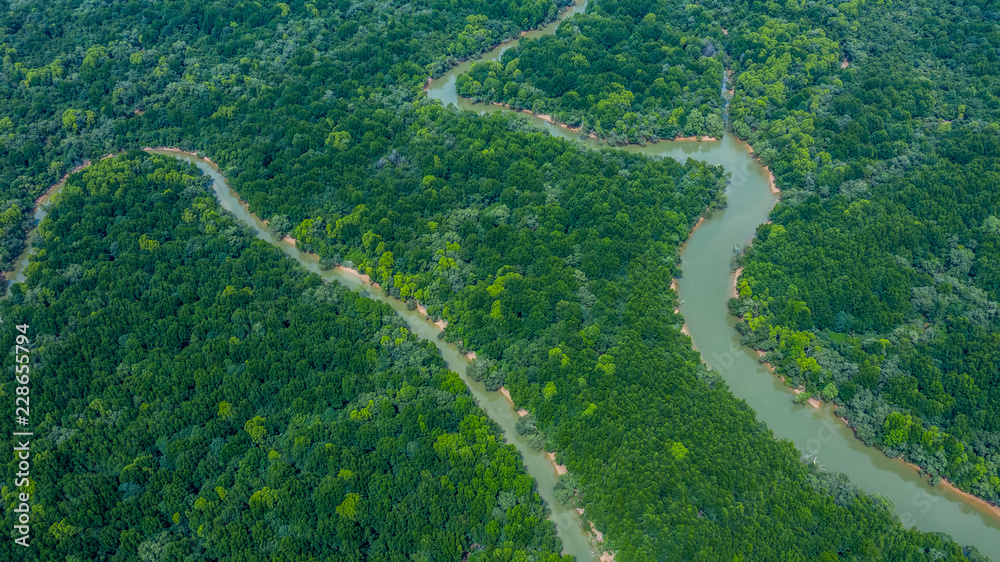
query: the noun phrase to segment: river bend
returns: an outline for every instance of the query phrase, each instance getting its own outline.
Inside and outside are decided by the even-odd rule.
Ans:
[[[681,308],[695,348],[700,351],[704,362],[721,375],[734,395],[747,401],[778,438],[791,440],[809,462],[816,462],[824,469],[843,473],[869,493],[879,493],[892,501],[903,524],[923,530],[948,533],[960,544],[976,546],[984,554],[1000,561],[1000,519],[990,507],[941,486],[932,487],[913,468],[863,444],[835,414],[829,404],[818,409],[793,403],[791,390],[759,363],[756,351],[739,345],[740,338],[726,307],[733,290],[733,274],[729,266],[734,247],[750,243],[758,225],[765,222],[778,197],[771,189],[769,175],[754,159],[748,146],[727,133],[721,140],[708,142],[661,142],[643,146],[629,145],[620,150],[683,160],[691,158],[722,166],[732,175],[727,190],[728,206],[700,224],[682,249],[681,262],[684,276],[678,280]],[[470,380],[465,373],[469,360],[455,345],[436,339],[441,329],[424,315],[344,269],[320,270],[316,256],[300,252],[289,240],[278,240],[232,191],[216,166],[206,159],[175,150],[149,150],[154,153],[190,161],[211,178],[220,205],[253,230],[258,238],[273,244],[326,281],[333,280],[391,305],[419,337],[435,342],[450,369],[460,374],[484,411],[502,428],[508,441],[517,447],[547,506],[565,551],[580,560],[596,562],[598,558],[575,510],[556,504],[553,489],[558,478],[552,461],[542,453],[532,450],[514,428],[518,415],[503,394],[485,391],[484,384]],[[428,85],[428,97],[480,113],[511,110],[497,106],[476,104],[456,95],[456,76],[468,71],[473,61],[462,63]],[[555,136],[575,140],[594,150],[604,148],[602,143],[530,115],[528,120]],[[554,33],[560,20],[585,9],[586,0],[564,12],[556,22],[524,35],[529,38]],[[34,231],[28,237],[28,246],[6,279],[24,281],[23,270],[29,260]],[[504,51],[516,44],[516,40],[493,49],[477,60],[498,60]],[[43,219],[48,198],[42,198],[34,216]],[[56,194],[60,184],[46,194]]]

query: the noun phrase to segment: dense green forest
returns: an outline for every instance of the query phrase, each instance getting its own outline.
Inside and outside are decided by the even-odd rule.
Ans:
[[[1000,205],[996,192],[1000,146],[998,83],[1000,35],[995,7],[972,1],[962,8],[941,2],[884,3],[852,2],[833,8],[810,2],[793,9],[712,2],[689,33],[728,23],[736,84],[730,119],[736,135],[749,139],[784,191],[783,200],[745,258],[739,302],[733,304],[734,312],[748,320],[740,326],[746,342],[769,353],[767,359],[811,394],[838,402],[863,441],[923,466],[935,480],[949,478],[961,488],[996,503],[1000,501],[1000,379],[995,366],[1000,362],[997,243]]]
[[[476,63],[471,72],[458,77],[458,94],[475,99],[506,104],[518,109],[527,109],[536,114],[549,114],[557,121],[617,144],[695,135],[721,136],[724,131],[721,95],[723,68],[723,53],[716,40],[680,32],[669,25],[668,13],[676,8],[665,3],[655,6],[617,2],[590,2],[587,13],[577,15],[561,23],[556,34],[522,42],[504,52],[501,61]]]
[[[255,137],[262,124],[323,120],[331,104],[344,110],[357,103],[385,108],[416,96],[426,77],[554,17],[558,7],[550,0],[429,0],[396,4],[366,1],[328,0],[282,3],[170,0],[153,3],[117,0],[82,6],[71,0],[15,4],[4,0],[0,2],[0,181],[0,264],[7,264],[18,254],[28,228],[34,199],[76,163],[142,143],[202,145],[221,134]],[[314,139],[301,139],[295,146],[303,152],[318,145]],[[347,143],[342,136],[333,136],[330,142]],[[356,132],[359,143],[365,132]]]
[[[220,211],[205,178],[187,165],[139,152],[104,161],[73,177],[44,223],[28,277],[0,307],[4,336],[13,340],[16,324],[28,324],[35,346],[31,406],[40,420],[32,447],[34,489],[37,494],[32,551],[40,559],[182,560],[192,555],[215,560],[362,559],[456,560],[473,550],[470,560],[559,560],[560,543],[516,451],[477,407],[458,375],[447,370],[432,343],[418,342],[388,306],[322,282]],[[6,560],[22,559],[24,550],[9,540],[0,545]],[[12,416],[14,381],[3,383],[4,411]],[[6,504],[15,489],[8,484],[3,489]],[[13,370],[13,355],[4,364]]]
[[[725,204],[722,170],[692,161],[682,164],[610,151],[593,152],[533,131],[519,117],[458,114],[422,98],[422,84],[447,65],[554,16],[555,3],[428,2],[396,4],[317,0],[310,3],[161,2],[5,4],[0,12],[4,55],[0,86],[0,120],[9,256],[16,254],[32,198],[80,160],[145,145],[179,145],[211,155],[253,210],[330,265],[354,265],[399,298],[419,300],[450,323],[445,335],[484,357],[472,370],[533,413],[520,427],[570,467],[559,494],[597,524],[620,561],[672,558],[961,559],[964,551],[945,537],[903,529],[885,503],[802,464],[792,445],[779,441],[701,363],[680,328],[669,280],[677,274],[677,249],[699,216]],[[405,548],[414,555],[455,559],[468,541],[549,557],[557,545],[511,454],[429,347],[411,340],[381,306],[321,285],[233,227],[185,188],[153,194],[133,219],[117,214],[114,192],[68,192],[43,231],[44,252],[6,308],[51,319],[32,323],[43,334],[76,334],[99,349],[45,342],[68,365],[93,365],[81,385],[53,376],[52,386],[53,474],[67,481],[47,499],[58,552],[104,553],[114,545],[156,554],[185,539],[212,559],[255,554],[292,558],[339,546],[375,556]],[[653,99],[643,117],[656,123],[657,103],[684,105],[684,117],[720,115],[721,58],[703,49],[723,45],[722,34],[701,34],[702,7],[694,5],[649,43],[686,68],[660,96],[657,82],[622,85]],[[646,42],[639,23],[655,8],[607,4],[584,34],[619,29],[621,54]],[[91,454],[82,443],[109,421],[139,423],[156,439],[125,443],[118,457],[101,440]],[[107,534],[70,517],[75,496],[114,505],[136,502],[98,518]],[[475,496],[493,465],[515,488],[481,500]],[[134,262],[140,290],[124,288],[131,271],[87,277],[121,261]],[[451,527],[461,493],[477,518]],[[449,486],[455,485],[451,504],[416,499]],[[700,37],[701,52],[671,50],[672,41]],[[117,246],[88,228],[131,235]],[[402,537],[382,535],[399,525],[425,525]],[[331,461],[320,442],[354,452]],[[324,505],[337,514],[320,522],[305,524]],[[123,302],[115,315],[100,312],[113,295]],[[677,129],[651,128],[642,137],[673,136]],[[252,284],[265,260],[276,274]],[[250,508],[231,511],[226,499],[243,497]],[[117,322],[129,323],[113,340],[102,334]],[[177,283],[174,268],[206,285]],[[197,400],[210,405],[208,413],[182,406]],[[272,373],[287,354],[296,367]],[[77,222],[89,204],[95,225]],[[357,336],[361,351],[336,346]],[[372,467],[362,483],[352,465]],[[67,423],[80,432],[58,441]],[[396,500],[412,508],[406,513],[389,509]],[[456,437],[425,436],[423,426]],[[228,381],[240,391],[219,397]],[[429,478],[410,468],[426,462]],[[172,394],[157,396],[161,378]],[[94,473],[91,487],[74,481]]]
[[[782,201],[738,265],[744,266],[739,299],[731,305],[746,343],[764,351],[791,385],[805,385],[807,394],[836,401],[864,441],[923,466],[936,481],[943,477],[988,500],[1000,502],[1000,389],[997,303],[1000,268],[996,256],[1000,209],[994,188],[998,180],[1000,33],[997,11],[985,2],[967,2],[964,7],[931,1],[901,4],[858,0],[835,5],[822,1],[787,4],[740,2],[623,2],[599,0],[588,5],[588,12],[561,23],[558,33],[504,52],[502,63],[478,64],[459,87],[465,95],[547,113],[615,142],[664,137],[644,115],[687,111],[690,98],[650,94],[649,85],[661,75],[686,71],[702,77],[700,95],[717,101],[722,75],[715,67],[724,62],[734,75],[729,126],[737,137],[748,140],[783,190]],[[619,107],[615,130],[609,132],[610,107]],[[585,95],[574,89],[580,83],[597,89]],[[635,77],[628,83],[614,72]]]

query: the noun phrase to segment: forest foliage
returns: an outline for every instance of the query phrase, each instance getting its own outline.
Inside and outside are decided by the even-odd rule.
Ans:
[[[1000,382],[995,367],[1000,359],[998,342],[996,238],[1000,203],[996,197],[1000,140],[997,88],[999,34],[995,6],[973,1],[962,7],[934,2],[891,3],[856,1],[833,7],[819,1],[790,6],[708,2],[684,31],[706,33],[717,24],[728,28],[736,87],[730,114],[733,132],[749,141],[776,176],[783,198],[743,259],[739,300],[732,305],[747,343],[764,351],[791,384],[804,386],[808,394],[838,402],[863,441],[922,466],[936,482],[943,478],[993,503],[1000,502]]]
[[[700,215],[725,204],[723,170],[690,160],[683,164],[607,150],[596,153],[530,130],[522,117],[458,114],[422,97],[422,84],[449,64],[554,16],[556,6],[547,2],[434,2],[395,4],[317,0],[265,6],[256,3],[110,2],[74,12],[75,4],[58,1],[12,5],[1,15],[3,60],[0,88],[4,198],[23,215],[45,186],[81,160],[146,145],[180,146],[211,155],[252,210],[330,265],[357,266],[395,296],[428,304],[432,315],[450,321],[445,335],[493,362],[477,369],[491,389],[504,385],[534,419],[535,444],[557,452],[573,473],[560,487],[560,497],[584,509],[622,561],[667,558],[963,558],[963,550],[945,537],[903,529],[887,504],[802,464],[793,446],[775,437],[706,370],[682,333],[669,280],[678,274],[677,249]],[[81,436],[53,440],[53,474],[70,482],[93,472],[102,509],[135,498],[149,503],[108,512],[106,536],[88,531],[58,537],[81,553],[167,548],[160,536],[183,548],[211,535],[211,557],[253,551],[245,536],[290,557],[321,552],[330,536],[360,556],[409,548],[416,555],[453,557],[457,547],[502,547],[497,559],[517,559],[516,549],[549,560],[558,546],[508,449],[427,345],[413,341],[381,306],[322,286],[215,214],[213,202],[183,199],[190,186],[131,197],[146,202],[129,220],[96,184],[88,198],[71,190],[43,228],[45,251],[7,307],[50,319],[36,324],[50,334],[85,334],[97,349],[61,346],[67,365],[90,365],[82,381],[53,389],[51,426],[76,428]],[[690,90],[658,100],[721,115],[721,66],[715,55],[659,50],[700,70],[683,74]],[[121,458],[82,446],[112,414],[161,434],[140,446],[122,441]],[[638,28],[649,9],[608,3],[590,31]],[[660,43],[699,34],[703,7],[693,5]],[[513,483],[512,493],[478,499],[487,465],[501,468],[488,489]],[[94,216],[93,225],[60,220],[60,208],[71,202]],[[417,501],[451,482],[455,488],[452,504]],[[91,320],[114,295],[121,302],[105,328]],[[327,533],[315,533],[321,519],[306,498],[321,489]],[[351,463],[371,467],[364,488],[350,483]],[[434,449],[421,424],[452,435]],[[287,319],[282,325],[250,320],[254,310]],[[46,505],[56,505],[79,487],[53,489]],[[273,374],[265,350],[293,367]],[[330,462],[322,442],[353,453]],[[363,342],[363,354],[336,346],[351,337]],[[82,174],[106,172],[137,156],[130,155]],[[113,244],[90,229],[133,236]],[[14,249],[25,221],[13,221],[9,233]],[[200,399],[210,410],[187,412],[181,405]],[[466,508],[476,517],[458,526],[453,516]],[[102,334],[141,321],[151,328]],[[244,511],[230,510],[229,497],[247,500]],[[228,382],[241,388],[236,397],[219,395]],[[393,512],[388,498],[400,498],[409,511]],[[392,543],[382,533],[411,528]],[[621,47],[644,37],[622,33]],[[718,30],[704,46],[724,45]],[[194,276],[176,284],[172,269]],[[112,269],[132,259],[136,272]],[[161,381],[175,393],[156,398]]]
[[[715,40],[681,32],[671,27],[667,13],[673,8],[665,3],[646,10],[625,2],[590,2],[587,12],[562,21],[556,34],[534,39],[525,39],[504,52],[500,61],[476,63],[470,73],[459,76],[456,88],[459,95],[550,115],[557,121],[616,144],[701,135],[720,137],[724,131],[721,92],[723,72],[722,52]]]
[[[610,65],[585,66],[588,45],[615,36],[624,54],[615,54],[614,68],[630,69],[639,83],[650,73],[629,64],[662,56],[670,50],[650,39],[642,26],[655,20],[676,40],[705,48],[687,50],[700,61],[710,56],[725,63],[733,76],[728,125],[735,135],[750,142],[783,191],[782,201],[738,265],[744,266],[734,313],[743,318],[744,342],[764,351],[792,385],[804,385],[808,395],[838,401],[864,441],[921,465],[934,479],[949,478],[962,489],[997,503],[1000,497],[999,417],[1000,381],[994,373],[1000,351],[991,337],[998,327],[995,245],[1000,213],[995,196],[998,129],[997,109],[998,33],[995,8],[984,2],[969,2],[967,8],[933,2],[899,4],[859,1],[831,5],[821,0],[787,4],[739,2],[591,3],[587,13],[563,23],[558,34],[506,51],[502,62],[477,65],[459,88],[471,96],[552,112],[559,120],[593,130],[608,104],[582,103],[571,88],[555,88],[569,75],[570,83],[603,84]],[[679,100],[638,95],[649,112],[680,111]],[[621,138],[622,129],[600,135],[614,141],[654,138],[640,125]],[[676,59],[663,64],[662,71],[695,68]],[[532,101],[542,93],[561,96],[555,103]],[[607,30],[634,30],[627,41]]]
[[[470,560],[559,560],[560,542],[517,452],[479,408],[458,375],[446,368],[432,343],[417,341],[390,307],[319,280],[224,213],[198,170],[169,158],[136,152],[102,162],[71,178],[43,225],[27,277],[0,306],[4,335],[11,338],[16,324],[28,324],[34,341],[32,405],[39,420],[32,443],[35,536],[29,554],[40,559],[185,559],[193,555],[210,559],[272,560],[276,558],[362,560],[383,556],[422,560],[459,559],[471,552]],[[8,415],[15,383],[6,381],[0,388]],[[4,540],[5,559],[22,558],[21,547]],[[17,490],[7,482],[2,490],[6,505]]]

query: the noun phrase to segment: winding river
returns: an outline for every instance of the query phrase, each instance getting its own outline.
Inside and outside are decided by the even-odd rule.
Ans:
[[[727,191],[728,207],[700,224],[691,235],[681,253],[682,278],[677,279],[682,311],[695,348],[700,351],[704,362],[722,376],[735,396],[745,400],[778,438],[791,440],[809,462],[816,462],[825,470],[843,473],[869,493],[879,493],[892,501],[903,524],[922,530],[949,533],[959,544],[976,546],[984,554],[1000,561],[1000,513],[984,503],[942,486],[933,487],[912,467],[862,443],[846,425],[834,415],[832,406],[824,403],[821,408],[793,404],[793,392],[759,362],[756,351],[740,345],[740,338],[726,305],[733,292],[733,274],[730,265],[734,247],[751,242],[757,226],[766,221],[779,196],[771,190],[769,174],[753,157],[749,146],[727,133],[721,140],[710,142],[662,142],[641,146],[632,145],[620,148],[625,151],[682,160],[691,158],[722,166],[732,175]],[[444,104],[481,113],[512,110],[493,105],[477,104],[456,95],[456,77],[470,69],[472,61],[463,63],[428,85],[428,95]],[[558,137],[575,140],[595,150],[604,147],[601,143],[543,119],[525,115],[532,123]],[[502,45],[480,57],[482,61],[499,60],[502,53],[517,42]],[[534,37],[554,33],[558,22],[525,35]],[[587,0],[567,11],[567,15],[582,11]]]
[[[733,275],[730,268],[733,247],[750,242],[757,226],[765,221],[778,198],[769,186],[769,174],[754,160],[748,146],[727,134],[717,142],[662,142],[645,146],[627,146],[621,150],[682,160],[692,158],[723,166],[732,174],[727,193],[729,206],[705,221],[692,233],[681,254],[684,276],[677,281],[687,328],[704,361],[722,376],[735,396],[746,400],[778,438],[791,440],[810,462],[816,462],[826,470],[842,472],[869,493],[879,493],[892,500],[903,523],[925,531],[948,532],[959,544],[976,545],[982,553],[1000,560],[1000,516],[988,506],[942,486],[932,487],[911,467],[864,445],[827,405],[820,408],[793,404],[791,390],[759,363],[755,351],[741,346],[726,304],[733,291]],[[354,291],[362,291],[392,306],[418,336],[436,343],[449,368],[459,373],[486,412],[504,430],[507,441],[515,445],[523,457],[528,472],[538,482],[538,492],[550,508],[550,516],[564,545],[564,552],[582,561],[598,561],[599,553],[595,552],[575,510],[559,507],[552,492],[558,476],[551,460],[533,449],[515,431],[516,412],[505,397],[468,378],[465,373],[469,361],[455,346],[437,339],[440,329],[418,310],[408,310],[404,303],[385,294],[346,269],[320,270],[316,257],[299,251],[290,241],[276,239],[230,188],[216,166],[205,159],[175,150],[153,150],[149,151],[189,161],[213,179],[213,187],[222,207],[253,229],[258,238],[273,244],[326,281],[336,280]],[[455,79],[472,65],[466,62],[428,85],[429,97],[479,113],[510,110],[470,102],[455,95]],[[532,122],[556,136],[580,141],[591,149],[603,148],[598,142],[538,118],[528,117]],[[7,278],[21,282],[30,251],[25,251]],[[479,60],[497,60],[513,41],[487,53]],[[557,22],[525,35],[534,37],[555,32]],[[585,9],[585,2],[566,11],[560,19]],[[46,212],[42,203],[35,215],[40,220]]]
[[[178,158],[193,164],[213,180],[213,189],[221,206],[251,228],[257,237],[279,248],[311,272],[317,274],[326,282],[335,280],[354,291],[366,293],[370,297],[389,304],[417,336],[435,343],[448,367],[459,374],[477,400],[478,405],[502,428],[507,442],[515,445],[522,456],[527,472],[537,481],[537,491],[549,508],[549,518],[555,525],[558,535],[562,541],[564,554],[572,554],[580,561],[598,561],[599,557],[592,549],[589,536],[585,531],[575,510],[560,506],[555,500],[554,488],[558,478],[553,462],[542,453],[530,448],[526,439],[518,434],[515,427],[518,416],[509,400],[502,393],[486,391],[484,383],[471,380],[465,372],[471,360],[459,351],[456,345],[436,338],[442,329],[419,310],[409,310],[405,302],[387,295],[379,288],[371,285],[351,270],[340,268],[325,271],[319,267],[317,256],[299,251],[289,239],[278,239],[257,216],[247,210],[247,206],[229,186],[219,169],[211,162],[188,153],[167,149],[154,149],[147,152]]]

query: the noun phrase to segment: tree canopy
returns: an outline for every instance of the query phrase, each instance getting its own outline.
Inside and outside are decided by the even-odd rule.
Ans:
[[[17,324],[27,324],[36,339],[32,407],[43,413],[32,444],[36,534],[29,555],[44,559],[183,559],[193,554],[210,559],[272,560],[277,558],[362,560],[385,556],[424,560],[449,559],[559,560],[560,543],[517,453],[475,403],[458,375],[446,369],[433,344],[417,341],[388,306],[322,282],[220,210],[203,175],[173,159],[134,152],[101,162],[72,178],[44,223],[28,277],[0,307],[6,337]],[[6,540],[1,548],[9,559],[24,556],[20,546]],[[14,383],[4,382],[2,393],[10,399]]]
[[[802,464],[794,447],[775,438],[699,361],[674,312],[678,249],[699,216],[725,205],[723,170],[690,160],[684,164],[608,150],[593,152],[530,130],[522,117],[457,114],[422,96],[425,80],[449,65],[554,17],[557,5],[547,1],[375,3],[328,0],[267,4],[247,2],[53,2],[8,4],[0,14],[0,177],[4,261],[18,252],[34,197],[81,161],[149,145],[183,146],[212,156],[253,211],[321,257],[322,266],[355,265],[400,298],[418,300],[450,323],[444,335],[489,360],[475,369],[491,389],[504,385],[534,419],[521,427],[569,467],[559,497],[584,509],[622,561],[673,558],[909,559],[974,557],[946,538],[903,528],[885,503]],[[35,328],[50,374],[37,383],[47,415],[38,463],[45,547],[61,557],[169,558],[194,551],[208,558],[380,558],[441,559],[554,560],[560,547],[519,461],[429,345],[416,342],[385,307],[321,283],[226,219],[191,169],[129,152],[75,175],[46,221],[28,278],[0,308],[4,331],[24,318]],[[798,177],[870,179],[892,166],[935,165],[936,160],[846,160],[854,140],[820,154],[809,126],[854,127],[841,117],[819,120],[802,115],[808,96],[753,101],[756,72],[767,93],[792,86],[767,74],[766,49],[798,61],[794,70],[833,83],[857,72],[829,62],[851,24],[818,34],[804,21],[770,21],[777,6],[596,4],[574,30],[566,23],[555,39],[524,44],[525,67],[541,85],[548,51],[569,55],[565,43],[577,40],[592,68],[610,64],[604,50],[640,77],[628,83],[575,77],[595,89],[584,105],[554,84],[536,101],[589,120],[590,108],[610,111],[600,127],[628,140],[674,135],[680,128],[713,132],[721,112],[722,48],[739,37],[761,41],[738,70],[733,125],[775,169],[783,186]],[[934,142],[920,120],[907,147],[871,135],[866,142],[897,159]],[[928,103],[923,93],[910,102],[901,85],[884,97],[914,115]],[[811,319],[798,304],[790,303],[799,342]],[[840,184],[824,197],[864,192],[860,183]],[[992,102],[984,95],[962,111],[978,116]],[[794,160],[780,168],[778,149],[795,143]],[[634,117],[613,113],[631,91]],[[842,20],[807,2],[803,11]],[[970,324],[963,339],[990,334]],[[956,163],[972,152],[956,142]],[[891,433],[910,426],[893,416]],[[890,106],[872,97],[871,112]],[[731,28],[724,40],[715,18]],[[848,97],[830,107],[854,108]]]

